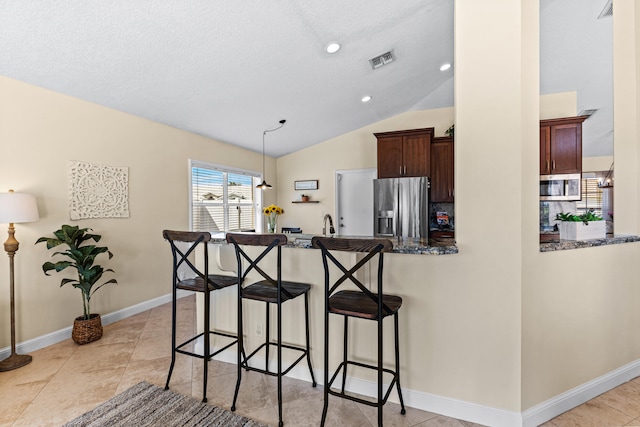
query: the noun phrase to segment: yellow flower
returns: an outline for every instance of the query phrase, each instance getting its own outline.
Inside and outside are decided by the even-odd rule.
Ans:
[[[272,213],[275,213],[276,215],[280,215],[284,213],[284,209],[278,206],[272,204],[264,208],[263,209],[263,214],[268,216]]]

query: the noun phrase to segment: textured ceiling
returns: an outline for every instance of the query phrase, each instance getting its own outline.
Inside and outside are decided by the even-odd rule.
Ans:
[[[0,74],[259,152],[262,148],[262,131],[276,127],[280,119],[287,119],[285,127],[266,136],[266,152],[278,157],[405,111],[453,106],[453,68],[442,73],[439,65],[453,61],[453,0],[334,0],[312,1],[284,0],[257,1],[115,0],[95,1],[77,0],[0,0]],[[544,66],[545,51],[541,53],[541,92],[579,90],[578,101],[588,108],[599,108],[602,103],[582,94],[590,88],[569,88],[577,81],[571,77],[568,83],[555,80],[560,71],[566,74],[575,66]],[[606,0],[541,0],[541,11],[560,16],[558,11],[577,6],[595,20]],[[373,71],[367,60],[393,48],[397,61]],[[541,28],[553,42],[559,29],[557,24],[546,25],[541,19]],[[343,47],[337,54],[329,55],[323,49],[331,41],[339,41]],[[367,104],[359,101],[366,93],[374,98]],[[588,69],[579,69],[584,77]],[[607,129],[600,132],[605,140]],[[585,146],[585,156],[592,151]]]
[[[440,63],[453,61],[453,9],[451,0],[348,0],[299,1],[294,0],[244,1],[126,0],[97,1],[75,0],[42,1],[28,0],[0,1],[0,74],[260,152],[263,131],[277,126],[280,119],[288,120],[285,128],[267,135],[266,151],[277,157],[411,109],[444,106],[429,103],[429,94],[454,76],[453,71],[439,72]],[[368,59],[392,48],[398,60],[377,70],[371,70]],[[331,41],[339,41],[344,47],[335,55],[325,54],[324,47]],[[366,93],[374,98],[365,105],[360,101]],[[452,105],[452,91],[445,104]]]

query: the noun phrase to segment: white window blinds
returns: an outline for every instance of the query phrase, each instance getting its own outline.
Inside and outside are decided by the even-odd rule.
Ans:
[[[582,178],[582,199],[577,202],[577,210],[578,214],[583,214],[591,210],[598,216],[602,216],[602,189],[598,185],[598,178]]]
[[[191,203],[191,229],[195,231],[251,231],[256,229],[256,212],[260,212],[261,201],[259,192],[255,187],[260,180],[259,173],[237,170],[207,163],[191,161],[190,166]]]

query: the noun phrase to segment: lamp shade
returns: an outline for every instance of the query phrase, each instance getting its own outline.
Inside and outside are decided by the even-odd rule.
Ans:
[[[36,200],[33,195],[25,193],[16,193],[11,190],[7,193],[0,193],[0,224],[5,223],[20,223],[37,221],[39,217]]]

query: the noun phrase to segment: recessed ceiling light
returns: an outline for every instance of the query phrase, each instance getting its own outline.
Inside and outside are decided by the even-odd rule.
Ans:
[[[364,103],[368,102],[373,98],[369,95],[366,95],[362,97],[361,101]]]
[[[450,67],[451,69],[451,65],[450,63],[446,63],[444,64],[440,67],[440,71],[445,71],[449,69]]]
[[[340,50],[341,46],[339,43],[333,42],[331,43],[329,43],[326,47],[326,52],[331,54],[335,53]]]

